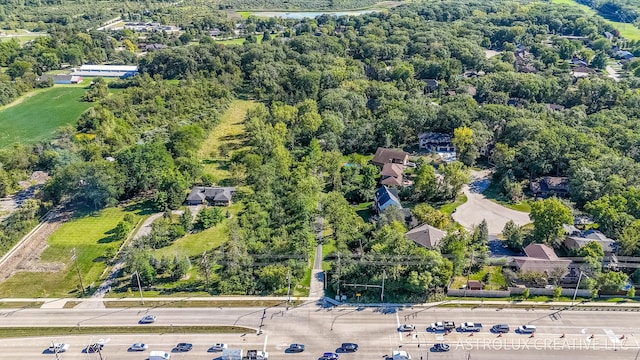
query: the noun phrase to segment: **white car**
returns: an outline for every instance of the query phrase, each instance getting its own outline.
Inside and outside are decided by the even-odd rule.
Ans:
[[[536,332],[536,328],[537,329],[535,325],[523,325],[518,327],[518,332],[521,333],[532,333]]]
[[[209,351],[214,352],[219,352],[223,351],[228,348],[228,345],[224,343],[215,343],[209,350]]]
[[[148,350],[148,345],[143,343],[133,343],[129,349],[131,351],[144,351]]]
[[[415,330],[415,326],[412,324],[402,324],[398,329],[398,331],[402,332],[411,331]]]
[[[56,353],[66,352],[69,348],[69,344],[63,343],[53,343],[48,347],[49,352]]]
[[[435,331],[445,331],[445,326],[443,322],[434,322],[436,323],[431,323],[428,329],[428,330]]]

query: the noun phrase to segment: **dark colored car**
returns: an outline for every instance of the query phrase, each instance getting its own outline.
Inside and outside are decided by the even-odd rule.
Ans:
[[[341,346],[341,351],[346,352],[356,352],[358,349],[358,344],[352,343],[343,343]]]
[[[433,346],[433,350],[437,352],[446,352],[450,350],[450,345],[442,343],[438,343]]]
[[[496,333],[508,333],[510,329],[508,324],[497,324],[493,326],[491,330]]]
[[[320,359],[323,360],[337,360],[339,357],[337,353],[327,352],[326,351]]]
[[[95,343],[87,346],[85,349],[87,353],[92,353],[97,352],[103,350],[105,344]]]
[[[299,353],[304,351],[305,347],[303,344],[299,344],[293,343],[295,344],[291,344],[286,350],[286,352],[291,353]]]
[[[176,351],[182,352],[186,352],[191,350],[193,345],[189,343],[178,343],[176,346]]]

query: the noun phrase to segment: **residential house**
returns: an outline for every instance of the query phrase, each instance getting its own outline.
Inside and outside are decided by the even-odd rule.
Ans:
[[[395,206],[402,209],[402,206],[398,197],[397,189],[388,187],[384,185],[376,191],[374,195],[374,204],[376,209],[379,214],[385,209],[390,206]]]
[[[552,104],[549,103],[545,104],[547,110],[552,111],[561,111],[565,109],[566,108],[562,105],[556,104]]]
[[[439,84],[437,80],[435,79],[425,79],[424,82],[425,82],[424,93],[427,94],[432,93],[438,89]]]
[[[531,244],[524,248],[526,256],[514,256],[510,264],[513,269],[522,272],[539,272],[549,275],[553,273],[556,269],[560,268],[566,271],[565,274],[569,272],[569,268],[572,261],[567,259],[559,259],[552,248],[543,244]]]
[[[428,224],[424,224],[408,231],[405,235],[407,238],[413,241],[417,244],[422,246],[428,249],[434,249],[438,247],[441,241],[447,234],[447,232],[434,227]]]
[[[601,245],[605,254],[606,255],[615,253],[617,246],[616,241],[607,237],[599,231],[593,230],[582,231],[578,230],[579,231],[573,231],[565,237],[565,239],[563,243],[566,248],[573,251],[577,251],[591,242],[596,242]],[[575,228],[571,226],[571,228]]]
[[[371,163],[381,169],[385,164],[390,163],[400,164],[406,166],[408,161],[409,155],[405,151],[378,147],[373,159],[372,158]]]
[[[404,166],[400,164],[394,163],[388,163],[384,164],[380,174],[381,176],[380,182],[382,185],[395,186],[403,186],[404,182],[403,178]]]
[[[614,57],[618,59],[629,59],[634,57],[634,56],[631,52],[623,50],[619,50],[614,53]]]
[[[509,98],[506,104],[507,106],[518,107],[525,107],[526,103],[527,102],[523,99],[515,98]]]
[[[452,142],[452,139],[450,135],[442,133],[431,132],[421,133],[418,137],[419,141],[419,146],[421,149],[425,149],[431,152],[455,152],[455,148]]]
[[[569,195],[569,179],[566,177],[553,177],[547,176],[530,183],[530,189],[535,196],[546,197],[554,195],[561,197],[565,197]]]
[[[572,74],[575,79],[580,78],[587,77],[595,73],[595,70],[587,67],[576,67],[572,69]]]
[[[575,56],[568,62],[571,64],[571,65],[579,67],[588,67],[588,63],[580,58]]]
[[[235,192],[235,188],[231,187],[203,187],[199,186],[193,188],[187,197],[186,200],[187,205],[194,205],[207,204],[217,206],[227,206],[231,205],[233,196]]]
[[[77,84],[81,83],[84,79],[80,76],[74,75],[44,75],[39,78],[40,81],[47,81],[52,78],[54,84]]]

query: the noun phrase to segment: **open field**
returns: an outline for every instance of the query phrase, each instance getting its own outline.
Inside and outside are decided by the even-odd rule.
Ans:
[[[625,38],[629,40],[640,40],[640,29],[632,24],[626,23],[617,22],[606,19],[603,20],[613,26],[620,31],[620,35]],[[580,4],[573,0],[551,0],[551,2],[555,4],[568,5],[579,7],[586,12],[592,14],[597,15],[597,12],[593,9],[586,5]]]
[[[245,42],[246,38],[242,37],[240,38],[224,40],[214,40],[214,42],[219,44],[226,45],[241,45]],[[259,45],[263,40],[263,36],[264,35],[260,34],[259,35],[255,35],[256,39],[256,41]],[[272,39],[276,37],[276,34],[271,34],[270,37]]]
[[[92,103],[80,101],[85,92],[82,86],[57,86],[28,94],[0,110],[0,148],[8,146],[15,142],[34,142],[44,140],[50,137],[59,126],[75,122],[82,112],[91,107]]]
[[[78,295],[79,281],[76,269],[71,259],[73,249],[76,250],[78,263],[84,287],[96,286],[106,267],[105,254],[109,252],[115,253],[123,241],[113,239],[110,233],[123,218],[126,213],[134,214],[137,220],[148,213],[144,207],[133,207],[129,208],[115,207],[93,213],[85,212],[76,214],[73,219],[61,226],[48,240],[48,247],[41,255],[40,259],[29,266],[35,272],[19,272],[0,285],[0,297],[36,297],[59,296],[64,297]]]
[[[220,124],[211,131],[208,138],[203,144],[199,152],[199,156],[203,159],[204,167],[204,172],[212,175],[223,185],[224,180],[228,179],[232,176],[226,167],[227,163],[226,159],[235,151],[243,148],[244,120],[247,112],[258,104],[252,101],[244,100],[235,100],[230,105],[222,117]],[[221,149],[228,153],[226,157],[219,153]]]

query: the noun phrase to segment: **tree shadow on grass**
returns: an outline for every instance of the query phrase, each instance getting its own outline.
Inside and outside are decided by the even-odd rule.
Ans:
[[[147,201],[133,203],[125,207],[124,210],[128,212],[133,212],[137,215],[143,216],[146,215],[150,215],[156,212],[156,209],[154,205],[151,200],[145,200]]]

